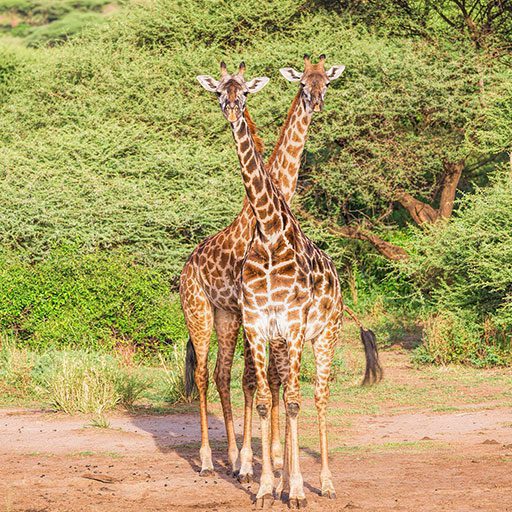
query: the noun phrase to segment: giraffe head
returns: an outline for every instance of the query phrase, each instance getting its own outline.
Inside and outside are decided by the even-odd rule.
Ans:
[[[300,81],[301,87],[301,95],[308,111],[311,112],[318,112],[322,110],[326,90],[329,84],[340,76],[346,67],[342,65],[335,65],[326,71],[324,65],[326,56],[322,53],[317,64],[313,64],[310,59],[309,55],[304,55],[304,71],[301,73],[292,68],[281,68],[280,72],[288,81]]]
[[[221,70],[221,76],[220,80],[216,80],[210,76],[204,75],[196,76],[201,84],[206,90],[217,94],[222,111],[227,120],[231,123],[237,122],[243,114],[246,106],[246,96],[250,93],[255,93],[262,89],[268,82],[270,78],[264,77],[259,77],[246,82],[244,77],[245,65],[242,61],[236,74],[230,75],[227,71],[225,62],[221,62],[220,66]]]

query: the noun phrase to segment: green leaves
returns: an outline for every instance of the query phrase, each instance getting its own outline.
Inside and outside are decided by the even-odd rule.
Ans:
[[[170,284],[160,272],[139,265],[135,259],[120,251],[112,252],[77,253],[75,248],[53,250],[48,258],[36,264],[30,264],[13,254],[4,254],[0,259],[0,330],[12,332],[26,344],[35,348],[52,347],[86,347],[98,349],[112,349],[117,343],[127,341],[135,346],[149,351],[157,347],[165,349],[165,345],[186,338],[186,331],[178,297],[171,295]]]

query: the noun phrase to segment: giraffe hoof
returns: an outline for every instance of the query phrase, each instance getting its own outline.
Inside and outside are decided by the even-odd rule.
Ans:
[[[333,500],[336,499],[336,494],[334,491],[330,490],[325,490],[321,493],[323,497],[326,497]]]
[[[266,494],[256,499],[255,504],[255,508],[260,509],[266,509],[271,508],[274,502],[274,496],[271,494]]]
[[[227,474],[234,478],[238,478],[239,476],[239,471],[237,470],[229,470],[228,469]]]
[[[245,473],[247,474],[238,474],[238,481],[241,483],[252,483],[253,481],[253,474],[249,473]]]
[[[281,502],[288,503],[289,499],[289,491],[282,491],[280,495]]]
[[[292,509],[302,509],[306,508],[307,504],[307,500],[304,498],[290,498],[288,502],[289,508]]]
[[[203,469],[199,472],[200,477],[207,477],[214,476],[215,473],[213,469],[207,468]]]

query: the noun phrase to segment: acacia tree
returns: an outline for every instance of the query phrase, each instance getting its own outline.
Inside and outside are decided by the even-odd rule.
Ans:
[[[471,2],[470,6],[457,0],[439,3],[396,1],[385,3],[397,16],[408,17],[411,27],[416,27],[407,38],[383,37],[380,31],[378,40],[373,40],[369,32],[348,63],[345,90],[336,92],[343,108],[329,113],[328,142],[318,140],[318,147],[313,150],[307,163],[307,172],[302,184],[302,214],[309,220],[340,236],[368,241],[384,256],[394,260],[406,258],[408,253],[380,236],[387,228],[411,220],[420,226],[451,217],[458,188],[466,188],[505,156],[506,144],[481,147],[482,133],[493,133],[500,116],[497,112],[497,98],[511,83],[511,73],[504,60],[505,52],[497,60],[497,48],[504,52],[505,15],[509,6],[499,2]],[[464,8],[475,17],[474,32],[468,38],[469,28],[459,24]],[[490,37],[494,26],[501,37]]]

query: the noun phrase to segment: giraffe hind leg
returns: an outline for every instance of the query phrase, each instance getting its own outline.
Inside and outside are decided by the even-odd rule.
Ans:
[[[208,354],[211,335],[213,328],[213,313],[208,298],[196,280],[187,274],[186,278],[182,278],[180,289],[180,294],[186,322],[195,355],[195,362],[194,379],[198,390],[200,406],[201,442],[200,455],[201,465],[200,476],[208,476],[214,473],[211,449],[209,443],[207,409],[208,371]]]
[[[244,331],[244,365],[243,382],[244,404],[244,427],[242,448],[240,452],[240,469],[238,478],[241,483],[250,483],[253,479],[253,462],[252,439],[252,417],[254,397],[256,386],[256,379],[255,368],[249,344]]]
[[[338,331],[336,322],[332,322],[316,340],[313,344],[316,368],[315,403],[317,410],[320,443],[321,465],[321,472],[320,476],[321,492],[322,496],[332,499],[336,499],[336,494],[332,479],[332,475],[329,468],[328,459],[327,429],[326,420],[326,411],[329,394],[329,384],[331,368],[334,355],[334,349],[337,338]]]

